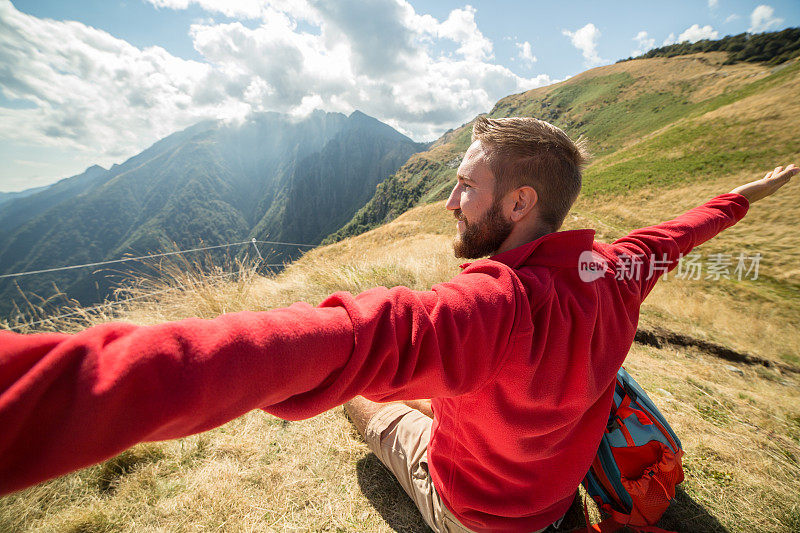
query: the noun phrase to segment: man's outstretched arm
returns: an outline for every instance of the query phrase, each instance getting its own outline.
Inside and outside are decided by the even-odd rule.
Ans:
[[[729,193],[718,196],[668,222],[636,230],[611,244],[617,254],[639,262],[640,271],[632,277],[631,282],[636,284],[642,300],[648,295],[663,272],[676,266],[681,256],[687,254],[695,247],[707,241],[745,216],[751,204],[774,193],[800,171],[796,165],[792,164],[786,167],[777,167],[763,178],[735,188]]]
[[[0,331],[0,495],[111,457],[137,442],[175,438],[211,429],[258,407],[287,419],[307,418],[343,403],[359,393],[376,400],[404,399],[461,394],[484,384],[500,362],[520,317],[519,282],[509,268],[484,262],[430,291],[418,292],[403,288],[378,288],[355,296],[338,292],[316,308],[303,303],[272,311],[234,313],[211,320],[191,319],[149,326],[113,323],[96,326],[75,335],[50,333],[29,336]]]

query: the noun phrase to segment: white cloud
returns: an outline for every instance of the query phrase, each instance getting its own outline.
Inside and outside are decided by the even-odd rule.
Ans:
[[[718,38],[718,32],[709,25],[703,26],[702,27],[697,24],[693,24],[678,36],[677,42],[685,42],[687,41],[693,43],[705,39],[713,40]]]
[[[527,40],[522,43],[516,43],[516,45],[519,50],[518,57],[529,64],[535,63],[538,59],[532,52],[531,44]]]
[[[708,0],[708,5],[709,9],[713,9],[717,7],[718,7],[718,0]]]
[[[759,33],[767,31],[771,27],[780,25],[785,19],[775,17],[773,8],[767,5],[758,5],[753,11],[750,17],[751,21],[751,25],[748,29],[748,32],[753,33]]]
[[[502,96],[551,83],[546,74],[524,79],[504,67],[491,63],[492,45],[476,27],[473,8],[453,10],[442,23],[429,15],[418,15],[408,3],[391,0],[368,2],[347,0],[319,7],[320,34],[299,33],[284,22],[277,24],[265,21],[259,28],[251,29],[237,23],[191,27],[196,49],[217,67],[220,80],[214,87],[233,98],[244,99],[254,109],[294,111],[295,107],[308,108],[309,97],[319,96],[327,110],[349,112],[356,108],[387,122],[416,138],[435,138],[445,129],[459,125],[476,114],[487,110]],[[434,57],[430,49],[437,40],[447,40],[458,45],[455,57]],[[262,80],[261,85],[244,91],[241,84],[230,84],[230,80],[248,80],[252,75]]]
[[[705,39],[713,40],[718,38],[718,32],[709,25],[703,26],[702,27],[697,24],[694,24],[685,30],[676,38],[674,33],[670,33],[667,38],[663,41],[662,46],[666,46],[683,42],[689,42],[693,43]]]
[[[735,14],[731,14],[725,19],[724,23],[729,23],[740,18],[739,15]]]
[[[193,94],[212,71],[208,64],[176,58],[159,47],[139,49],[102,31],[78,23],[39,19],[19,12],[8,1],[0,1],[0,66],[0,85],[5,98],[26,100],[36,105],[30,109],[0,108],[0,138],[40,145],[65,147],[102,155],[97,162],[108,163],[176,130],[207,117],[230,114],[229,102],[213,102],[203,106],[194,105]]]
[[[158,46],[140,49],[105,32],[78,23],[40,19],[20,12],[7,0],[0,0],[0,90],[7,99],[31,101],[36,107],[25,109],[0,108],[0,138],[36,145],[48,145],[80,151],[89,163],[111,164],[136,153],[159,138],[205,118],[239,118],[252,111],[278,111],[302,116],[315,108],[348,113],[357,108],[392,125],[416,139],[431,139],[487,110],[502,96],[552,83],[546,74],[525,78],[493,62],[493,44],[478,29],[473,8],[454,9],[444,21],[416,11],[404,0],[345,0],[337,3],[297,0],[248,1],[210,0],[148,0],[159,8],[182,9],[195,3],[208,11],[258,22],[245,25],[239,22],[216,23],[207,18],[192,25],[188,32],[204,62],[179,59]],[[443,42],[457,45],[453,57],[434,54],[435,47]],[[299,20],[305,21],[312,30],[298,30]]]
[[[35,161],[19,159],[13,159],[12,163],[22,166],[31,167],[52,169],[54,166],[52,163],[39,161]]]
[[[607,63],[607,60],[600,58],[597,51],[597,42],[601,34],[598,28],[592,23],[588,23],[583,27],[575,31],[563,30],[562,34],[569,37],[573,45],[582,52],[585,62],[587,66],[595,66]]]
[[[648,36],[648,34],[646,31],[642,30],[632,39],[637,42],[638,48],[631,52],[631,56],[635,57],[643,54],[649,50],[655,47],[655,39]]]
[[[297,19],[316,20],[315,13],[307,0],[144,0],[156,7],[177,10],[183,10],[194,4],[207,11],[219,13],[231,18],[256,19],[268,19],[286,13]]]
[[[460,45],[457,51],[466,59],[476,61],[488,60],[493,58],[493,46],[490,40],[483,36],[478,28],[474,18],[476,11],[473,7],[467,6],[463,9],[456,9],[451,12],[446,20],[438,26],[436,34],[441,38],[449,39]]]

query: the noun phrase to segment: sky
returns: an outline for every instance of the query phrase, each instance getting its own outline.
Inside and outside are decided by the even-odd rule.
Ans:
[[[563,80],[590,68],[606,65],[666,44],[749,32],[756,33],[800,26],[800,1],[770,0],[766,3],[735,0],[676,0],[656,3],[622,0],[611,3],[591,1],[572,2],[485,0],[465,2],[441,0],[0,0],[0,191],[18,191],[47,184],[79,173],[95,163],[107,167],[133,156],[160,139],[204,119],[238,119],[252,112],[276,111],[301,117],[316,109],[349,114],[356,109],[385,122],[417,141],[431,140],[487,111],[502,97]]]

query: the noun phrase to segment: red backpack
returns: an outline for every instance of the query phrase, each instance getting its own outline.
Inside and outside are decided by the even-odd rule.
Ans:
[[[683,453],[679,439],[647,394],[622,367],[617,375],[613,404],[606,429],[595,459],[582,483],[587,492],[595,501],[600,509],[610,517],[591,527],[590,531],[612,532],[625,526],[641,532],[661,532],[665,531],[653,526],[661,517],[675,496],[675,486],[684,480],[681,460]]]

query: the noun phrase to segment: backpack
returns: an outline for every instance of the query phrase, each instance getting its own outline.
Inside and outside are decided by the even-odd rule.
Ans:
[[[592,527],[596,531],[615,531],[624,526],[640,531],[664,531],[653,526],[661,517],[675,496],[675,486],[684,480],[681,460],[683,453],[680,441],[664,417],[645,392],[622,367],[617,374],[613,403],[606,429],[596,456],[582,483],[587,492],[609,518]]]

